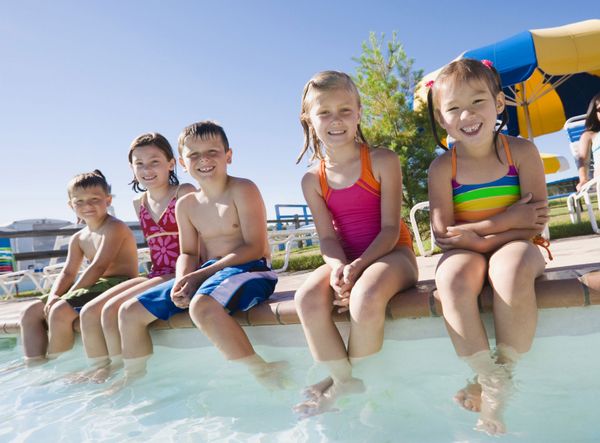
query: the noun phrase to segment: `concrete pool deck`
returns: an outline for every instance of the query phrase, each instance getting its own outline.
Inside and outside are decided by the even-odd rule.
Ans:
[[[540,310],[571,307],[587,307],[600,304],[600,272],[592,272],[600,270],[600,236],[591,235],[555,240],[551,242],[551,249],[554,259],[548,262],[545,275],[536,281],[537,302]],[[417,257],[421,279],[416,286],[396,295],[388,304],[386,328],[399,319],[435,318],[442,315],[441,304],[434,297],[435,285],[433,280],[436,266],[442,255],[438,254],[430,257]],[[237,320],[250,331],[255,326],[297,325],[299,322],[293,301],[293,293],[307,277],[308,272],[282,274],[274,295],[269,301],[259,305],[247,312],[236,315]],[[30,304],[32,300],[10,300],[0,302],[0,336],[13,336],[19,333],[19,316],[23,309]],[[168,333],[170,329],[187,329],[195,327],[186,312],[173,317],[168,321],[157,320],[151,327],[156,331]],[[492,307],[492,293],[490,287],[485,287],[480,297],[480,308],[482,312],[490,312]],[[336,322],[348,323],[348,314],[334,314]]]

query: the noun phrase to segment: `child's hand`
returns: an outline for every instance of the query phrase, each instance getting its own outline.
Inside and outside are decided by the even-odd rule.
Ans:
[[[48,298],[44,307],[44,313],[46,317],[48,317],[51,309],[54,304],[61,300],[60,296],[55,295],[51,293],[48,297]]]
[[[342,289],[343,281],[343,276],[344,264],[338,267],[331,270],[330,277],[330,285],[333,289],[336,294],[340,294]]]
[[[512,205],[507,208],[506,213],[509,220],[508,229],[542,229],[549,219],[549,209],[545,201],[535,202],[531,203],[532,195],[533,194],[529,193]]]
[[[447,236],[436,237],[436,242],[441,249],[445,251],[453,249],[466,249],[478,252],[485,252],[485,239],[481,237],[471,230],[463,229],[459,227],[449,226],[447,229]]]
[[[343,283],[352,287],[362,272],[362,268],[360,266],[360,258],[344,266],[342,276],[343,274]]]
[[[188,308],[192,297],[195,293],[204,279],[200,276],[194,273],[191,273],[184,276],[175,282],[171,292],[171,298],[173,302],[178,308],[183,309]]]

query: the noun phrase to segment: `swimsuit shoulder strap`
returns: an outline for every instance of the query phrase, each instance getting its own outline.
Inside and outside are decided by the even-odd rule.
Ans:
[[[319,169],[319,179],[322,195],[325,201],[327,202],[329,195],[330,191],[329,187],[327,183],[325,167],[325,160],[322,159],[320,162]]]

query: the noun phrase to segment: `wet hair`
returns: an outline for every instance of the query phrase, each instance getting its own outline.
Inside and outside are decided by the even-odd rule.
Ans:
[[[145,133],[140,135],[134,139],[130,146],[130,149],[128,155],[129,163],[133,164],[133,153],[136,148],[146,146],[155,146],[164,154],[168,161],[174,160],[174,154],[171,145],[165,137],[159,133],[151,132],[153,133]],[[132,189],[136,192],[143,192],[147,190],[141,186],[135,176],[129,184],[132,185]],[[175,167],[173,170],[169,172],[168,183],[171,185],[179,185],[179,181],[176,175]]]
[[[592,99],[589,104],[588,109],[586,114],[585,125],[585,131],[600,132],[600,120],[598,117],[598,113],[596,109],[600,104],[600,93],[597,93]]]
[[[187,138],[191,137],[203,140],[213,139],[215,138],[220,139],[225,149],[225,153],[229,151],[229,144],[228,139],[222,126],[213,121],[206,120],[194,123],[184,128],[180,134],[178,140],[178,151],[181,156],[181,154]]]
[[[470,82],[476,81],[483,82],[488,88],[495,99],[502,90],[501,78],[498,72],[493,66],[489,66],[476,59],[463,58],[452,62],[445,66],[438,75],[433,84],[429,89],[427,96],[428,111],[432,132],[437,145],[443,149],[448,151],[448,147],[443,144],[437,132],[436,122],[434,109],[435,99],[438,94],[439,87],[445,83],[453,81]],[[498,136],[508,122],[508,113],[505,107],[501,115],[501,122],[494,134],[494,145],[496,148]]]
[[[353,94],[356,98],[358,106],[361,107],[360,96],[357,87],[349,75],[338,71],[323,71],[316,74],[306,83],[302,94],[300,120],[304,134],[304,145],[296,161],[298,163],[309,149],[312,153],[309,161],[319,160],[323,159],[322,143],[318,138],[315,130],[310,121],[310,111],[315,92],[338,90],[345,90]],[[356,140],[360,143],[368,144],[361,129],[359,124],[357,128]]]
[[[68,184],[67,189],[69,198],[71,198],[73,191],[77,188],[84,189],[97,186],[102,188],[104,192],[109,196],[111,192],[111,188],[107,181],[105,177],[100,170],[97,169],[92,172],[82,173],[75,176]]]

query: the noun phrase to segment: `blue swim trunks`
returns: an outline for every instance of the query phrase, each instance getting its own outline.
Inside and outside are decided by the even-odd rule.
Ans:
[[[214,274],[203,282],[194,295],[205,295],[210,296],[221,304],[231,314],[237,311],[245,311],[268,298],[274,291],[278,276],[267,265],[265,260],[261,259],[244,264],[224,268]],[[159,319],[166,320],[176,314],[188,310],[179,308],[173,303],[170,296],[175,280],[173,279],[156,286],[138,296],[140,303],[152,314]],[[201,268],[211,265],[218,260],[212,259],[203,264]]]

